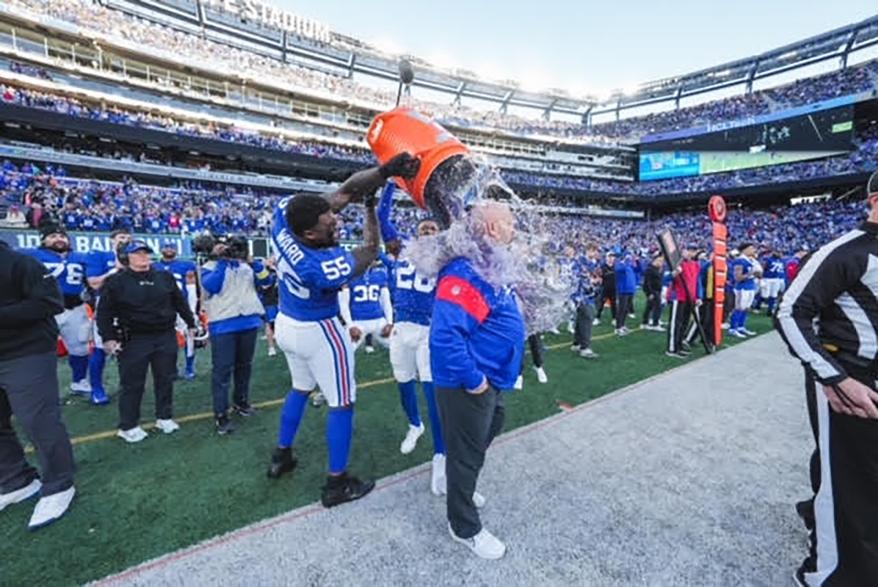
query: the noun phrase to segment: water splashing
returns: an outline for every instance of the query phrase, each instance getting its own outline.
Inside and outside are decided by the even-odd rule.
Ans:
[[[425,201],[438,222],[445,230],[432,237],[422,237],[406,244],[406,256],[424,276],[435,277],[446,264],[456,257],[468,257],[478,274],[496,289],[513,287],[521,302],[521,308],[529,334],[548,331],[556,327],[570,315],[569,301],[575,285],[562,280],[558,259],[551,249],[553,236],[546,228],[546,220],[531,206],[525,203],[484,159],[470,155],[452,157],[436,169],[426,185]],[[496,200],[508,204],[517,218],[516,236],[510,244],[502,245],[486,236],[483,224],[466,211],[485,200]]]

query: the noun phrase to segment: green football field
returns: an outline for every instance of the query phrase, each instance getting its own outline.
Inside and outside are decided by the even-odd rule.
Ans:
[[[261,411],[247,420],[237,419],[237,432],[221,438],[214,434],[209,386],[209,351],[199,351],[198,379],[175,384],[175,416],[183,429],[167,436],[153,430],[144,442],[130,446],[114,436],[118,416],[115,401],[108,407],[94,407],[77,398],[64,405],[64,419],[74,440],[78,471],[76,480],[77,496],[68,515],[53,526],[31,533],[26,527],[34,502],[11,506],[0,514],[0,537],[4,545],[0,568],[0,585],[68,585],[97,579],[158,556],[318,500],[327,462],[324,434],[325,408],[308,408],[296,445],[300,461],[295,473],[273,481],[265,475],[276,432],[281,402],[291,385],[284,356],[267,357],[264,341],[260,341],[254,367],[251,398]],[[528,358],[524,390],[508,395],[506,431],[558,413],[562,404],[577,405],[684,363],[664,355],[665,333],[635,330],[624,339],[613,336],[606,312],[603,325],[595,329],[594,350],[602,356],[596,360],[585,360],[569,350],[570,334],[545,336],[548,384],[538,384]],[[377,479],[428,461],[432,456],[429,434],[424,435],[414,453],[403,456],[398,448],[407,428],[385,351],[368,354],[357,354],[358,399],[351,467],[352,473]],[[753,315],[748,326],[762,334],[771,328],[768,318]],[[153,403],[149,386],[143,406],[144,422],[152,424]],[[66,392],[70,372],[65,362],[59,364],[62,393]],[[108,362],[109,392],[117,387],[116,363]],[[703,356],[704,350],[698,346],[689,361]],[[427,420],[422,396],[422,416]]]

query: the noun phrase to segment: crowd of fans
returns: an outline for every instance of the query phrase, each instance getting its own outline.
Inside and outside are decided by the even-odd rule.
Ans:
[[[775,183],[810,180],[841,175],[870,172],[878,168],[878,128],[868,128],[856,138],[857,150],[847,154],[818,160],[776,165],[708,175],[643,182],[627,182],[559,175],[554,175],[504,169],[501,173],[510,184],[540,189],[576,191],[637,196],[651,196],[708,192]],[[375,164],[373,155],[367,150],[325,143],[293,141],[279,136],[269,136],[258,132],[208,123],[200,124],[179,121],[169,116],[160,116],[144,112],[127,111],[112,107],[104,108],[92,107],[74,98],[54,95],[0,84],[0,98],[3,102],[44,109],[78,117],[170,132],[182,135],[213,139],[323,158],[343,160],[365,165]]]
[[[415,100],[412,105],[442,122],[458,126],[503,129],[525,135],[543,134],[581,138],[593,142],[633,141],[646,134],[739,119],[849,94],[875,89],[878,76],[878,61],[874,61],[771,89],[722,99],[684,108],[588,126],[566,122],[533,120],[497,112],[485,112],[459,104],[451,105]],[[245,72],[260,79],[272,79],[279,83],[323,93],[329,97],[359,100],[380,109],[394,102],[395,94],[344,77],[277,60],[139,19],[88,0],[12,0],[9,5],[74,23],[95,33],[94,37],[111,36],[129,43],[165,53],[175,60],[182,59],[226,71]]]
[[[123,227],[138,233],[164,233],[193,234],[208,231],[218,234],[234,233],[266,236],[272,212],[281,195],[229,187],[189,184],[172,187],[141,185],[133,181],[109,182],[71,178],[63,167],[27,165],[19,166],[5,160],[0,168],[0,208],[7,208],[6,218],[0,212],[0,226],[25,228],[38,226],[47,216],[55,218],[71,231],[106,231]],[[802,247],[813,249],[848,230],[864,217],[861,202],[826,201],[818,203],[776,207],[767,210],[731,209],[728,222],[732,241],[747,240],[787,252]],[[696,242],[707,247],[711,232],[709,220],[703,211],[675,213],[650,220],[622,220],[576,214],[547,213],[536,215],[539,230],[547,234],[567,235],[554,241],[559,250],[567,246],[581,248],[589,241],[597,241],[608,247],[622,247],[632,251],[655,249],[655,233],[662,228],[672,228],[683,242]],[[358,239],[362,236],[363,216],[361,207],[351,205],[342,213],[342,239]],[[404,235],[410,236],[423,212],[409,205],[399,205],[395,210],[397,224]],[[551,203],[561,207],[566,203],[557,199]]]

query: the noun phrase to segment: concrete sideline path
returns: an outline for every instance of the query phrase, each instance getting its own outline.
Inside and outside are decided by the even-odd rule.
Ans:
[[[327,511],[318,505],[308,506],[154,560],[99,582],[108,585],[541,585],[792,585],[791,572],[805,555],[806,535],[792,505],[807,495],[807,463],[811,445],[804,402],[801,367],[788,356],[777,334],[769,334],[639,383],[559,415],[501,436],[490,451],[479,489],[489,500],[482,514],[484,525],[508,543],[508,553],[502,561],[482,561],[447,536],[443,500],[429,494],[429,464],[380,481],[377,489],[364,500]]]

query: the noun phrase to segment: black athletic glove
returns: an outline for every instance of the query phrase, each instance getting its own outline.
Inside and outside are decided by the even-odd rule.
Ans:
[[[417,174],[421,163],[419,159],[406,152],[397,155],[379,168],[379,172],[385,180],[391,177],[400,177],[406,179],[411,179]]]

